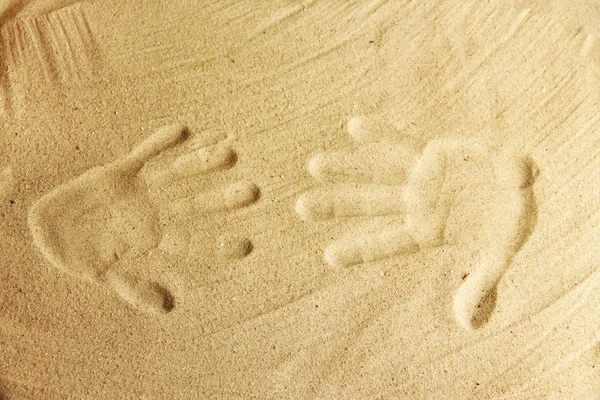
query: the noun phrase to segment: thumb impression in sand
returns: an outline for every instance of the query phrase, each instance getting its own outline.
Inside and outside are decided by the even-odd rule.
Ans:
[[[495,238],[488,247],[481,250],[479,256],[479,264],[459,288],[454,299],[454,312],[457,322],[466,329],[472,329],[482,326],[487,320],[495,302],[496,287],[502,276],[510,265],[514,256],[525,243],[531,234],[535,226],[537,218],[537,212],[532,186],[538,170],[528,156],[503,154],[496,157],[494,167],[497,186],[501,188],[503,198],[497,204],[485,226],[489,232],[487,236]]]

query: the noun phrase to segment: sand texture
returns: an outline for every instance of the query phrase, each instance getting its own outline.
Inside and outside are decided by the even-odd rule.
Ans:
[[[252,1],[0,0],[0,399],[600,399],[600,91],[600,4],[596,1],[383,1],[292,0]]]

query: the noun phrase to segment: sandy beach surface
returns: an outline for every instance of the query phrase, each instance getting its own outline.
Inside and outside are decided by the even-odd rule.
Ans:
[[[600,397],[600,6],[597,1],[384,1],[133,1],[3,0],[0,9],[0,399],[594,399]]]

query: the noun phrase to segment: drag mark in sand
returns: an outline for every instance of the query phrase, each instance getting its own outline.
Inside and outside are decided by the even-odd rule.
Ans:
[[[41,78],[45,84],[56,85],[69,84],[76,85],[86,78],[91,78],[100,65],[101,57],[95,34],[86,15],[86,2],[63,0],[51,2],[9,1],[4,10],[0,5],[0,66],[4,74],[1,85],[3,104],[0,105],[8,115],[12,115],[16,113],[32,82],[39,82]]]

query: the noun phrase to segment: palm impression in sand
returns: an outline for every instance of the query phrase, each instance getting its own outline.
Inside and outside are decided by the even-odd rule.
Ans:
[[[52,265],[68,273],[106,285],[131,304],[146,311],[167,313],[174,308],[174,297],[170,290],[157,279],[151,279],[142,267],[132,270],[131,265],[156,248],[174,255],[182,255],[191,250],[178,238],[173,246],[173,238],[190,237],[181,218],[196,218],[201,214],[232,210],[252,204],[259,198],[259,189],[251,182],[239,181],[221,190],[202,192],[176,201],[162,200],[156,201],[149,193],[160,192],[159,187],[170,187],[187,178],[195,179],[203,174],[232,167],[237,160],[236,153],[219,137],[192,137],[185,127],[176,125],[161,128],[123,158],[109,164],[91,169],[80,176],[52,190],[33,205],[29,215],[29,225],[35,245]],[[246,244],[235,244],[242,252],[251,248]],[[150,165],[155,158],[159,167]]]
[[[310,175],[326,184],[301,195],[295,209],[302,219],[315,221],[336,218],[398,214],[404,216],[401,221],[374,232],[343,237],[329,244],[325,252],[325,261],[332,266],[346,266],[414,252],[430,247],[444,245],[456,239],[470,240],[459,232],[456,238],[447,238],[446,229],[452,218],[464,218],[469,221],[477,221],[478,262],[467,275],[454,297],[454,312],[456,321],[465,329],[471,330],[484,324],[493,308],[488,307],[490,297],[494,296],[497,283],[531,233],[536,221],[536,209],[532,188],[536,170],[528,156],[509,148],[496,148],[482,141],[471,139],[438,139],[423,143],[401,134],[388,125],[382,117],[360,117],[351,118],[348,124],[348,132],[360,146],[354,151],[327,152],[313,156],[308,165]],[[483,176],[487,186],[475,196],[461,196],[469,187],[476,176]],[[488,212],[466,215],[480,204],[484,205]],[[465,206],[461,207],[461,197]]]

